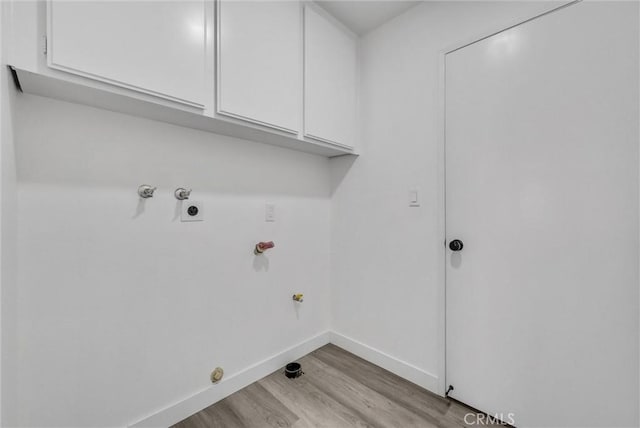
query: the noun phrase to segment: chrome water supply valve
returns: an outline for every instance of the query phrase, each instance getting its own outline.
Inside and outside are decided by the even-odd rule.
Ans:
[[[174,195],[177,200],[185,200],[189,199],[190,194],[192,190],[191,189],[187,190],[184,188],[178,188],[174,191]]]
[[[154,192],[157,188],[156,187],[152,187],[148,185],[145,184],[138,187],[138,194],[141,198],[145,199],[153,197]]]

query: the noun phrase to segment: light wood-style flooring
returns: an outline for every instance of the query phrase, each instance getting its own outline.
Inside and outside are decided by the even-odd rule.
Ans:
[[[475,415],[474,411],[457,402],[442,398],[350,353],[330,344],[319,349],[298,360],[301,364],[304,375],[296,379],[289,379],[279,370],[180,422],[174,428],[244,427],[249,428],[288,427],[300,428],[323,427],[329,428],[358,427],[396,427],[400,428],[419,427],[467,427],[464,418],[467,413]],[[472,421],[473,417],[468,415],[467,420]]]

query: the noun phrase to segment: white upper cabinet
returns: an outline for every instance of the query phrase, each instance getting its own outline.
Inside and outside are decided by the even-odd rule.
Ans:
[[[355,154],[356,104],[356,38],[316,5],[306,0],[44,0],[40,1],[13,1],[11,7],[12,24],[8,30],[7,62],[14,70],[24,92],[60,99],[231,136],[328,156]]]
[[[218,2],[217,113],[251,122],[294,134],[298,133],[301,127],[302,93],[302,45],[301,4],[296,1],[235,1],[227,0]]]
[[[315,10],[314,6],[306,5],[304,13],[304,69],[305,75],[304,92],[304,136],[340,145],[353,147],[355,142],[356,112],[357,42],[355,38],[337,25],[323,14]]]
[[[48,67],[60,70],[193,106],[203,107],[205,103],[205,1],[63,1],[53,0],[48,3]]]

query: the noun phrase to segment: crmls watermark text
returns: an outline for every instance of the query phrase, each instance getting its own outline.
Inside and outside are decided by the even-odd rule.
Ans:
[[[505,414],[501,413],[497,413],[493,415],[470,413],[465,413],[464,420],[465,424],[470,425],[475,425],[479,426],[488,425],[504,425],[502,426],[511,425],[515,425],[514,413],[509,413]]]

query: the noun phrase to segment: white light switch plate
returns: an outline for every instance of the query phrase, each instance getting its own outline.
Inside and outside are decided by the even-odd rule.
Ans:
[[[409,202],[409,206],[412,207],[418,207],[420,206],[419,195],[419,190],[417,189],[413,189],[409,190],[409,197],[408,195]]]
[[[194,201],[185,200],[182,201],[181,216],[181,222],[188,222],[203,221],[203,207],[201,203]]]

